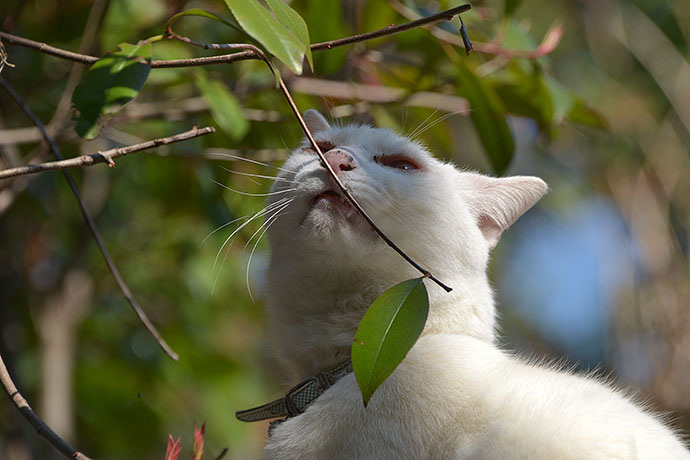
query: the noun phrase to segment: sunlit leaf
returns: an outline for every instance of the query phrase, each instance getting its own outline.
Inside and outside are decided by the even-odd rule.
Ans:
[[[500,175],[504,174],[512,159],[515,147],[513,137],[506,120],[506,110],[493,88],[485,83],[463,64],[458,64],[458,70],[459,82],[461,93],[469,102],[471,106],[470,116],[490,162],[495,172]]]
[[[101,116],[114,113],[138,94],[147,79],[150,69],[150,61],[152,50],[150,43],[141,42],[136,45],[125,43],[119,45],[119,50],[108,54],[93,64],[86,74],[83,80],[76,88],[72,97],[72,102],[75,110],[76,132],[82,137],[88,139],[95,138],[99,131],[98,121]]]
[[[195,8],[193,8],[181,12],[176,14],[169,19],[166,25],[166,29],[172,26],[176,21],[182,17],[187,16],[193,16],[202,17],[214,20],[230,27],[236,30],[236,31],[244,33],[243,29],[237,23],[237,22],[230,18],[226,18],[204,10]]]
[[[195,82],[208,106],[212,117],[220,129],[234,140],[239,140],[246,134],[249,128],[249,122],[244,116],[242,106],[226,85],[221,82],[209,79],[206,73],[200,70],[196,74]]]
[[[391,374],[404,358],[420,336],[426,322],[429,307],[427,291],[422,277],[405,281],[390,288],[375,300],[369,308],[361,321],[356,333],[351,353],[354,374],[360,388],[365,406],[378,388]]]
[[[310,47],[310,41],[309,30],[306,23],[299,13],[298,13],[282,0],[266,0],[268,5],[274,13],[275,17],[303,43],[307,60],[313,70],[313,59]],[[331,14],[329,10],[329,15]]]
[[[282,24],[264,7],[256,0],[225,0],[226,4],[243,30],[264,46],[266,50],[286,65],[296,74],[301,74],[303,69],[303,60],[307,52],[308,47],[297,35]]]

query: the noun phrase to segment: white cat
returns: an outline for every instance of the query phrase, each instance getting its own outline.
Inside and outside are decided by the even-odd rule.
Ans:
[[[497,243],[499,235],[546,192],[546,183],[535,177],[493,178],[460,170],[431,156],[422,146],[386,130],[363,126],[331,127],[318,112],[308,111],[304,117],[340,179],[394,242],[453,289],[450,293],[427,281],[431,309],[424,333],[395,372],[376,392],[365,410],[355,378],[351,373],[339,380],[301,414],[275,426],[265,452],[265,460],[361,459],[690,459],[679,437],[653,415],[633,403],[622,392],[594,379],[526,362],[496,347],[494,302],[486,274],[489,252]],[[272,204],[276,210],[269,233],[272,254],[267,280],[271,326],[278,356],[296,382],[347,361],[357,325],[370,303],[389,286],[420,275],[371,230],[340,194],[306,141],[286,162],[276,182]]]

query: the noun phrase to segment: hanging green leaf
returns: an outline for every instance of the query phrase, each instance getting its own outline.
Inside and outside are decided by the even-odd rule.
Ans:
[[[303,69],[303,60],[309,48],[309,44],[299,38],[295,32],[289,29],[273,16],[270,11],[256,0],[225,0],[226,4],[243,30],[264,46],[266,50],[286,65],[296,74],[301,74]]]
[[[310,40],[309,31],[306,23],[299,13],[298,13],[282,0],[267,0],[267,3],[273,12],[276,18],[301,41],[305,48],[306,57],[311,69],[313,70],[313,59],[310,47]]]
[[[93,64],[86,74],[83,80],[76,88],[72,97],[72,102],[75,110],[76,132],[85,139],[93,139],[98,135],[99,129],[98,121],[101,116],[114,113],[138,94],[147,79],[150,69],[150,61],[152,50],[150,43],[141,42],[136,45],[125,43],[119,45],[119,50],[108,54]]]
[[[244,117],[242,106],[232,92],[229,91],[226,85],[221,82],[209,79],[205,71],[200,70],[195,74],[195,82],[209,108],[210,114],[221,130],[234,140],[239,140],[246,134],[249,128],[249,121]]]
[[[351,353],[354,374],[360,388],[365,406],[379,386],[387,379],[404,358],[420,336],[426,322],[429,305],[427,292],[422,278],[416,278],[399,283],[386,291],[373,302],[362,319],[356,333]]]
[[[458,72],[462,94],[469,102],[471,106],[470,117],[473,123],[490,162],[495,172],[500,175],[504,174],[513,157],[515,146],[512,134],[506,120],[506,110],[496,92],[462,63],[458,63]]]
[[[241,33],[244,33],[243,29],[232,19],[223,17],[207,11],[201,9],[193,8],[181,12],[176,14],[169,19],[166,25],[166,30],[170,27],[180,18],[186,16],[193,16],[202,17],[214,20],[230,27]]]

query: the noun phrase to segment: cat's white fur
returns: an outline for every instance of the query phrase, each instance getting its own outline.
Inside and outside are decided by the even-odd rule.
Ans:
[[[352,169],[338,170],[339,177],[377,223],[409,255],[454,289],[450,294],[429,281],[430,314],[424,333],[395,372],[374,394],[366,410],[353,374],[346,376],[314,402],[306,412],[277,426],[264,453],[267,460],[406,459],[690,459],[678,436],[655,417],[608,384],[547,366],[533,365],[496,347],[494,302],[486,273],[489,254],[502,232],[546,192],[546,183],[535,177],[493,178],[460,170],[431,156],[423,147],[388,130],[362,126],[331,127],[318,112],[309,111],[304,115],[317,140],[337,146],[328,155],[344,157]],[[297,189],[274,197],[274,202],[287,196],[292,200],[270,226],[271,259],[267,279],[269,313],[276,350],[293,383],[348,360],[354,333],[366,308],[383,291],[394,284],[419,275],[348,208],[330,199],[315,200],[324,190],[337,190],[306,141],[286,162],[273,190]],[[401,154],[421,168],[409,172],[382,164],[382,157]]]

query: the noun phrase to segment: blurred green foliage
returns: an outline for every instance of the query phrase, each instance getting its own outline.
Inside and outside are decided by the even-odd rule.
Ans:
[[[112,459],[162,459],[168,432],[183,438],[185,449],[191,448],[193,420],[206,421],[206,449],[211,456],[228,445],[232,459],[257,458],[266,436],[266,424],[243,424],[234,419],[234,412],[275,398],[282,384],[271,355],[261,297],[261,271],[267,259],[265,240],[259,244],[250,269],[246,268],[258,220],[239,231],[214,264],[219,249],[237,225],[221,226],[262,209],[263,198],[236,194],[217,184],[248,193],[265,193],[271,182],[231,173],[221,167],[269,176],[275,170],[222,155],[240,155],[277,166],[303,135],[264,64],[250,61],[206,68],[152,69],[138,96],[104,123],[98,139],[79,140],[68,117],[58,121],[57,138],[66,157],[177,133],[197,124],[219,126],[217,134],[118,159],[116,168],[98,166],[73,172],[108,246],[132,292],[182,359],[176,364],[162,354],[120,294],[83,223],[70,192],[58,172],[0,182],[0,350],[21,390],[42,416],[50,411],[42,397],[51,379],[42,360],[52,334],[39,325],[61,314],[60,299],[69,298],[68,273],[85,272],[91,289],[87,311],[70,329],[77,341],[64,352],[74,356],[75,446],[93,457]],[[619,296],[610,345],[614,357],[617,345],[643,331],[663,355],[644,389],[664,408],[676,410],[686,426],[690,403],[681,390],[690,382],[689,345],[688,229],[690,225],[689,134],[685,79],[675,85],[664,75],[683,76],[688,64],[690,6],[683,0],[610,0],[570,2],[491,0],[476,3],[463,19],[476,46],[496,44],[503,50],[534,50],[556,21],[562,21],[566,35],[552,53],[533,59],[475,52],[467,58],[458,42],[458,19],[429,31],[416,30],[347,47],[313,53],[315,79],[302,84],[283,70],[300,109],[318,108],[338,120],[374,123],[409,133],[421,127],[420,139],[440,157],[486,172],[530,173],[544,176],[553,189],[542,208],[560,213],[596,194],[614,201],[639,241],[646,269],[645,276]],[[292,1],[290,5],[304,17],[313,43],[396,24],[455,5],[449,1]],[[110,0],[94,41],[81,46],[96,56],[162,33],[169,18],[184,9],[199,8],[228,16],[223,1]],[[14,34],[77,51],[91,8],[90,0],[5,0],[0,7],[0,22]],[[6,46],[12,67],[2,73],[47,124],[66,95],[72,63],[17,46]],[[48,158],[36,139],[15,131],[31,124],[5,93],[0,91],[0,164],[5,167]],[[34,459],[56,455],[0,397],[0,457],[15,460],[24,450]],[[176,23],[175,31],[203,42],[242,42],[242,34],[212,20],[188,17]],[[507,313],[503,323],[507,336],[529,349],[552,351],[525,322]],[[152,59],[176,59],[215,53],[165,39],[152,44]],[[403,89],[397,97],[383,98],[384,89],[350,94],[351,85],[325,86],[322,81]],[[504,246],[498,246],[495,264],[500,264]],[[467,99],[472,106],[458,106],[457,98]],[[250,299],[246,272],[257,302]],[[440,116],[459,112],[438,124]]]

